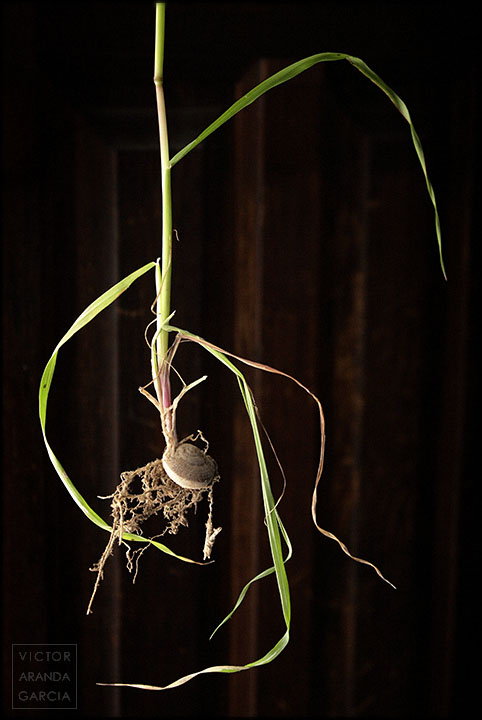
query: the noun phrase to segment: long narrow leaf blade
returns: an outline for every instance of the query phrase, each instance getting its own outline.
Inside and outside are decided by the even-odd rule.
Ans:
[[[218,625],[212,633],[209,639],[212,639],[219,629],[231,618],[242,603],[250,587],[256,582],[270,575],[275,571],[275,567],[272,566],[254,577],[243,587],[232,610],[228,614]],[[284,561],[286,563],[291,558],[292,552],[291,544],[285,530],[283,533],[284,538],[287,543],[290,551]]]
[[[234,103],[220,116],[201,132],[195,139],[174,155],[170,162],[171,168],[205,139],[229,120],[242,110],[254,102],[268,91],[290,80],[319,62],[334,61],[348,58],[345,54],[327,52],[305,58],[290,65],[274,74],[257,85]]]
[[[46,431],[47,409],[48,398],[57,360],[58,353],[61,347],[81,329],[92,320],[103,310],[107,307],[139,277],[154,267],[156,263],[149,263],[125,278],[104,293],[86,308],[76,320],[59,342],[53,352],[46,366],[42,376],[39,391],[39,417],[44,440],[50,459],[59,476],[72,497],[84,513],[96,524],[104,529],[110,528],[91,508],[73,484],[60,462],[54,453],[48,441]]]
[[[434,209],[436,234],[437,238],[440,265],[445,279],[447,278],[442,251],[442,244],[440,222],[434,189],[428,175],[425,157],[422,145],[411,118],[408,108],[401,98],[370,68],[361,59],[351,56],[347,56],[347,60],[360,72],[382,90],[389,98],[402,115],[409,125],[413,144],[417,154],[424,176],[428,193]]]
[[[42,376],[39,392],[39,412],[42,428],[45,433],[46,413],[47,402],[56,362],[58,352],[63,345],[80,330],[113,302],[138,278],[156,266],[156,262],[152,262],[135,271],[112,287],[100,296],[85,309],[72,325],[67,332],[61,339],[54,350],[51,357],[48,362]]]
[[[252,583],[275,571],[285,625],[285,632],[275,645],[261,658],[243,665],[222,665],[212,666],[185,676],[165,686],[157,686],[134,683],[97,683],[101,685],[131,687],[148,690],[165,690],[178,687],[200,675],[208,673],[233,673],[261,666],[271,662],[283,651],[289,641],[291,613],[289,584],[284,565],[291,555],[292,549],[288,536],[277,511],[270,485],[264,453],[259,432],[257,416],[250,389],[242,373],[226,356],[220,349],[201,341],[205,348],[236,375],[251,425],[260,471],[261,485],[269,543],[273,562],[273,567],[257,575],[243,589],[234,608],[218,627],[226,622],[240,605]],[[201,338],[179,330],[184,339],[200,342]],[[281,543],[282,535],[289,549],[287,558],[283,559]],[[168,325],[163,329],[178,330]]]
[[[269,652],[261,658],[245,665],[223,665],[211,666],[201,670],[182,677],[175,681],[165,686],[156,686],[137,683],[123,683],[119,682],[107,683],[98,682],[97,685],[105,686],[124,687],[129,687],[146,690],[158,691],[172,689],[180,686],[203,674],[216,673],[225,673],[230,674],[262,666],[271,662],[284,650],[289,641],[289,633],[287,630],[284,635]]]
[[[434,190],[428,175],[422,144],[413,124],[408,108],[401,98],[361,59],[345,53],[324,52],[310,56],[294,63],[274,74],[257,85],[234,103],[221,115],[207,127],[193,140],[172,157],[170,161],[171,168],[205,139],[238,113],[270,90],[286,82],[319,63],[346,60],[354,67],[384,92],[409,124],[413,143],[424,175],[428,192],[434,209],[436,234],[441,268],[445,279],[446,275],[442,252],[442,245],[440,223]]]

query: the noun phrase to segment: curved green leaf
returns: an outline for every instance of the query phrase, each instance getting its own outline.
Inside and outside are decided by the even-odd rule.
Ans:
[[[211,634],[210,639],[212,639],[216,632],[230,619],[241,604],[249,589],[254,583],[275,572],[275,567],[273,566],[260,573],[253,578],[243,587],[233,608],[227,616],[222,620]],[[288,554],[284,561],[286,564],[292,555],[292,548],[291,543],[284,527],[281,522],[281,521],[278,515],[278,522],[286,544],[288,548]]]
[[[243,109],[251,104],[271,89],[288,81],[319,62],[334,61],[348,58],[349,56],[339,53],[333,53],[327,52],[308,57],[294,63],[279,71],[257,85],[234,103],[221,115],[215,120],[191,142],[173,156],[170,161],[171,168],[211,134]]]
[[[344,53],[325,52],[313,55],[296,62],[279,71],[260,83],[230,106],[224,113],[215,120],[192,141],[172,157],[170,164],[171,168],[211,134],[239,112],[270,90],[290,80],[318,63],[346,60],[354,67],[384,92],[409,124],[413,143],[424,175],[428,192],[434,209],[435,219],[435,225],[441,269],[446,279],[446,275],[442,252],[442,242],[439,216],[433,187],[428,176],[425,158],[420,139],[414,128],[408,108],[400,97],[361,59]]]
[[[48,397],[53,377],[59,349],[80,330],[113,302],[137,279],[156,266],[156,262],[151,262],[132,273],[105,292],[85,309],[58,343],[49,360],[42,375],[39,391],[39,417],[45,445],[51,461],[64,485],[76,503],[84,513],[94,524],[107,531],[111,531],[111,526],[100,517],[90,506],[75,486],[53,451],[47,439],[46,426]],[[123,539],[141,542],[148,542],[164,552],[186,562],[196,562],[187,558],[178,555],[162,544],[157,541],[130,533],[125,533]]]
[[[214,632],[230,618],[242,602],[250,586],[258,580],[275,572],[285,626],[285,632],[272,648],[261,658],[243,665],[222,665],[212,666],[185,676],[165,686],[157,686],[135,683],[97,683],[101,685],[132,687],[149,690],[163,690],[175,688],[202,674],[213,673],[233,673],[264,665],[274,660],[283,650],[289,642],[291,615],[290,590],[284,563],[291,557],[292,549],[288,536],[277,511],[271,488],[258,425],[256,410],[249,385],[241,372],[226,356],[223,352],[198,336],[165,324],[162,329],[172,332],[178,332],[184,339],[199,343],[209,352],[236,375],[241,393],[251,425],[260,471],[261,486],[269,544],[274,566],[259,574],[247,583],[241,592],[233,609],[220,624]],[[282,535],[288,548],[288,556],[283,560],[281,537]]]

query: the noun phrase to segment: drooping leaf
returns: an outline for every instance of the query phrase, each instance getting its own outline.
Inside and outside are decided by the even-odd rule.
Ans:
[[[326,52],[313,55],[293,63],[269,77],[257,85],[235,102],[229,108],[210,124],[192,141],[174,155],[170,161],[171,168],[205,139],[238,113],[272,89],[286,82],[319,63],[346,60],[355,68],[385,93],[410,126],[412,140],[424,175],[427,188],[434,210],[436,234],[441,268],[445,279],[446,275],[442,251],[442,242],[439,215],[434,190],[428,175],[424,153],[420,139],[416,131],[406,104],[364,61],[357,57],[343,53]]]
[[[127,682],[97,683],[101,685],[131,687],[148,690],[163,690],[172,689],[188,682],[201,674],[214,673],[234,673],[264,665],[274,660],[288,644],[291,619],[290,589],[285,567],[285,563],[291,556],[291,544],[276,507],[272,492],[262,443],[259,430],[257,414],[251,391],[243,374],[226,356],[222,350],[194,335],[166,325],[165,329],[180,333],[183,339],[199,342],[203,346],[223,364],[235,374],[250,422],[260,471],[261,486],[269,544],[273,561],[273,566],[259,574],[247,583],[241,592],[233,609],[220,624],[214,632],[230,618],[242,602],[250,586],[255,582],[275,572],[285,627],[283,635],[267,653],[258,659],[243,665],[218,665],[209,667],[182,677],[164,686],[157,686]],[[288,547],[288,556],[283,560],[281,536]]]

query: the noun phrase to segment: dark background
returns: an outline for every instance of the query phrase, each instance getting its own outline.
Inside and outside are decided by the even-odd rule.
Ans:
[[[480,181],[479,33],[471,4],[461,3],[173,3],[168,5],[165,74],[171,153],[182,147],[243,92],[285,64],[317,52],[340,50],[363,58],[407,103],[424,146],[440,209],[448,283],[440,272],[430,203],[406,124],[387,99],[345,62],[319,66],[272,92],[219,131],[173,169],[174,223],[173,306],[178,324],[220,345],[295,375],[322,399],[327,420],[327,455],[318,501],[319,523],[342,538],[354,553],[375,562],[398,589],[393,591],[367,567],[355,564],[312,527],[310,506],[318,449],[316,407],[293,384],[276,377],[248,372],[265,423],[286,471],[288,486],[279,510],[295,549],[288,566],[293,614],[291,641],[281,657],[263,668],[236,675],[208,675],[167,693],[99,687],[98,680],[162,684],[211,664],[249,662],[269,651],[284,631],[273,578],[252,589],[241,609],[210,643],[209,634],[231,607],[244,583],[269,564],[253,449],[234,379],[197,347],[182,347],[178,366],[187,382],[208,373],[208,380],[182,403],[181,432],[204,429],[223,474],[216,491],[215,522],[223,526],[209,567],[189,566],[150,549],[143,556],[134,586],[119,548],[110,560],[90,617],[85,614],[95,576],[87,570],[100,556],[107,538],[71,501],[47,458],[38,422],[37,395],[41,373],[56,343],[87,304],[117,280],[160,254],[159,166],[153,73],[154,3],[34,3],[3,5],[3,277],[4,435],[3,524],[5,708],[9,711],[11,643],[78,643],[79,713],[88,716],[308,716],[345,717],[465,716],[476,701],[475,590],[478,527],[474,491],[478,477],[480,242],[480,221],[475,211]],[[49,402],[48,433],[53,449],[88,502],[106,519],[109,505],[96,497],[111,493],[121,472],[158,457],[163,448],[155,410],[136,390],[149,380],[149,354],[143,338],[155,292],[149,274],[61,350]],[[200,559],[205,509],[200,508],[189,529],[166,541],[175,551]],[[283,484],[272,463],[275,494]]]

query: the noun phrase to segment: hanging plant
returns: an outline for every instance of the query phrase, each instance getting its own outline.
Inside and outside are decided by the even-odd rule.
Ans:
[[[42,433],[51,462],[74,501],[91,521],[110,535],[104,553],[94,566],[97,576],[87,612],[91,612],[94,597],[102,578],[104,567],[116,544],[127,544],[129,565],[132,570],[134,554],[150,545],[184,562],[195,563],[199,562],[179,555],[157,539],[166,534],[176,534],[181,526],[187,526],[193,509],[205,502],[207,518],[202,562],[210,560],[216,538],[222,529],[213,522],[214,492],[221,476],[216,460],[208,454],[209,442],[201,430],[179,439],[176,427],[176,413],[185,395],[206,378],[202,377],[187,384],[182,380],[182,389],[176,397],[172,397],[171,380],[177,349],[181,343],[196,343],[216,358],[236,379],[250,423],[258,462],[266,529],[273,564],[248,582],[241,591],[234,607],[214,631],[228,621],[242,602],[252,584],[275,573],[285,626],[283,636],[265,655],[244,665],[222,665],[205,668],[163,686],[154,686],[135,683],[99,683],[158,690],[176,687],[203,673],[232,673],[266,664],[275,659],[288,643],[291,617],[290,590],[285,565],[291,554],[292,548],[272,492],[262,440],[264,431],[253,394],[239,365],[247,365],[260,371],[281,375],[307,393],[316,404],[319,418],[320,451],[311,504],[312,521],[320,533],[336,542],[349,557],[372,568],[384,580],[391,585],[376,566],[367,560],[353,556],[344,543],[319,525],[316,512],[318,488],[323,468],[325,441],[325,424],[321,401],[296,378],[270,366],[237,356],[199,336],[172,324],[174,314],[171,310],[172,238],[171,171],[187,154],[230,119],[266,93],[319,63],[346,61],[385,93],[408,124],[434,211],[436,235],[441,268],[445,278],[439,219],[434,191],[428,176],[423,150],[406,105],[392,89],[360,59],[347,54],[327,52],[310,56],[288,66],[266,79],[240,98],[191,142],[170,158],[163,81],[165,22],[165,3],[157,3],[155,26],[155,82],[160,145],[162,198],[162,253],[160,259],[148,263],[121,280],[85,309],[54,349],[42,376],[39,393],[39,410]],[[145,333],[150,351],[151,381],[139,390],[152,403],[159,415],[164,448],[161,456],[136,469],[121,472],[121,481],[110,497],[112,522],[107,522],[94,511],[72,481],[51,447],[46,434],[47,403],[58,354],[63,345],[108,307],[139,278],[149,272],[153,272],[155,281],[154,320]],[[159,516],[160,531],[152,538],[142,534],[142,524],[152,516]]]

